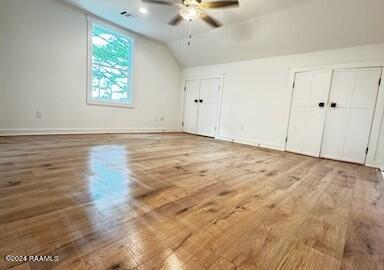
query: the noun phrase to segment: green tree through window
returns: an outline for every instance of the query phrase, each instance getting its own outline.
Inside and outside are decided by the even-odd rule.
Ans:
[[[132,40],[124,35],[117,33],[97,24],[93,23],[92,28],[92,82],[91,97],[92,101],[109,103],[126,104],[132,104],[131,77],[131,73],[132,69],[131,65],[132,61]]]

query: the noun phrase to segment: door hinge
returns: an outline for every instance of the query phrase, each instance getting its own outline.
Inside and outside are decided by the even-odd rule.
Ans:
[[[295,82],[294,80],[292,88],[294,89],[295,87]]]
[[[380,78],[379,81],[379,87],[381,84],[382,78]]]
[[[286,144],[288,141],[288,137],[286,137],[285,140]]]
[[[368,146],[366,149],[366,154],[368,154],[369,150]]]
[[[184,122],[182,122],[182,128],[184,126]]]
[[[187,87],[185,85],[184,90],[185,92],[187,88]]]

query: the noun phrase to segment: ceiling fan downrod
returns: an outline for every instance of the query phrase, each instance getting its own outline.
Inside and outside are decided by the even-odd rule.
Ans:
[[[192,20],[191,20],[189,21],[188,22],[188,46],[192,45],[191,44],[192,34]]]

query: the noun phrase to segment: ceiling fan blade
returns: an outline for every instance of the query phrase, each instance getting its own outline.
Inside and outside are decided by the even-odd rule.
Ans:
[[[220,27],[222,24],[216,20],[212,17],[206,14],[202,14],[201,17],[201,19],[213,27],[216,28]]]
[[[147,3],[153,4],[168,5],[172,6],[176,4],[168,1],[163,0],[165,1],[161,0],[142,0],[142,2]]]
[[[217,8],[234,7],[238,7],[239,5],[239,1],[235,0],[231,0],[233,1],[221,1],[207,2],[201,3],[198,5],[202,8],[207,8],[205,9],[213,8]]]
[[[177,15],[168,23],[171,25],[175,26],[179,24],[182,20],[183,19],[181,15],[177,14],[179,15]]]

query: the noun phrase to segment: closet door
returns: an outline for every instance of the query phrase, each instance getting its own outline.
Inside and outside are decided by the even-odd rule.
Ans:
[[[329,103],[327,109],[327,113],[322,147],[321,152],[321,157],[364,164],[365,161],[374,112],[379,86],[379,81],[382,72],[382,68],[367,68],[365,69],[357,69],[335,70],[333,77]]]
[[[185,82],[185,87],[184,110],[184,132],[195,134],[197,133],[197,128],[199,100],[199,88],[200,80],[189,80]]]
[[[202,79],[200,83],[199,109],[198,112],[198,129],[197,134],[205,136],[214,137],[216,129],[217,115],[219,100],[220,82],[222,81],[218,78],[214,78],[212,79]]]
[[[290,117],[286,148],[287,151],[313,156],[319,157],[320,152],[325,116],[331,80],[332,71],[314,71],[310,72],[296,73],[295,78],[295,85],[293,91],[293,96]]]

